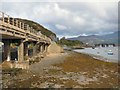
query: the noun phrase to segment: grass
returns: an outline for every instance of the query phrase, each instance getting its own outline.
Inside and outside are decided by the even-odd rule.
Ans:
[[[80,84],[77,83],[79,82],[77,82],[73,80],[67,80],[64,85],[65,85],[66,88],[72,88]]]
[[[59,74],[59,72],[60,70],[53,69],[49,69],[49,73],[52,74]]]
[[[110,88],[114,87],[118,87],[118,76],[114,74],[117,72],[118,72],[118,66],[119,68],[118,64],[114,63],[106,62],[99,60],[95,59],[88,55],[76,53],[75,52],[71,52],[69,56],[66,57],[64,63],[57,64],[54,66],[57,66],[61,68],[63,68],[61,69],[65,72],[75,72],[73,73],[82,72],[86,72],[86,75],[90,78],[94,77],[95,76],[97,75],[95,74],[99,74],[97,78],[98,78],[98,81],[94,82],[89,83],[91,84],[85,85],[83,86],[85,87],[89,87],[91,88],[96,87],[94,88],[101,87],[99,88],[103,87],[102,88],[110,87]],[[108,76],[105,78],[101,76],[106,75]]]
[[[89,55],[74,53],[72,53],[67,57],[66,58],[64,62],[65,63],[58,64],[54,66],[59,66],[63,68],[64,71],[69,72],[74,72],[85,71],[83,72],[87,71],[88,72],[89,71],[90,72],[96,69],[96,68],[101,69],[114,69],[116,72],[118,70],[118,66],[119,65],[108,62],[106,62],[95,59],[94,59],[90,56]]]
[[[34,63],[36,63],[40,61],[42,59],[39,57],[35,57],[34,59],[30,59],[29,62],[30,65]]]
[[[13,76],[19,73],[22,69],[18,68],[8,68],[6,69],[2,69],[2,73],[3,75],[6,74],[11,74],[9,75]]]

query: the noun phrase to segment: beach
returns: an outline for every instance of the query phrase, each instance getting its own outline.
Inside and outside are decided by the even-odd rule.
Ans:
[[[72,51],[64,51],[64,53],[49,54],[38,62],[31,65],[30,64],[30,68],[27,70],[20,70],[16,75],[12,76],[8,74],[9,75],[3,75],[2,80],[3,78],[3,88],[9,87],[10,88],[117,88],[119,87],[118,78],[120,76],[118,72],[118,68],[120,68],[117,63],[107,62],[95,59],[92,57],[86,54],[79,53]]]

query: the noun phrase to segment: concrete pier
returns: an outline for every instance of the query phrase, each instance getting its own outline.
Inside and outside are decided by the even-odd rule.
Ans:
[[[19,41],[18,52],[18,61],[23,61],[24,59],[24,45],[23,40],[21,40]]]
[[[10,44],[10,40],[3,40],[4,44],[4,58],[5,60],[10,61],[11,57],[10,59],[10,48],[11,50]]]
[[[100,44],[96,44],[93,46],[98,47],[113,47],[117,46],[113,43],[102,43]]]
[[[24,45],[24,56],[27,56],[28,58],[28,42],[25,42]]]
[[[35,41],[33,44],[33,55],[36,55],[37,53],[37,43]]]

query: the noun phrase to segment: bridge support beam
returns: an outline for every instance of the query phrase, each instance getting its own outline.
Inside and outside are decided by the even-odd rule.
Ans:
[[[43,44],[43,52],[45,52],[45,44]]]
[[[37,45],[37,53],[41,52],[40,51],[40,47],[38,43]]]
[[[44,52],[46,52],[46,45],[44,43]]]
[[[10,53],[10,40],[6,40],[2,41],[4,42],[4,59],[8,61],[10,61],[11,58]]]
[[[41,43],[40,47],[40,51],[42,54],[43,50],[43,47]]]
[[[44,44],[42,44],[42,54],[44,51]]]
[[[37,51],[37,45],[38,44],[34,43],[33,50],[33,55],[36,55]]]
[[[44,52],[48,51],[47,50],[46,44],[44,44]]]
[[[18,50],[18,61],[23,61],[24,59],[24,45],[23,40],[20,40]]]
[[[24,45],[24,56],[27,56],[28,58],[28,42],[25,42]]]
[[[48,46],[46,43],[45,48],[45,52],[47,52]]]
[[[37,49],[36,47],[37,51],[36,49],[37,53],[39,53],[41,52],[41,44],[37,44]]]

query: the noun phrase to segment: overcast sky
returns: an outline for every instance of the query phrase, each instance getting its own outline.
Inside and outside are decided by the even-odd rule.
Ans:
[[[118,2],[116,1],[110,0],[113,2],[106,1],[108,2],[87,2],[89,1],[81,2],[46,2],[37,2],[37,0],[36,0],[33,2],[24,2],[24,0],[20,2],[16,2],[12,1],[14,2],[2,2],[0,4],[0,11],[2,11],[11,16],[21,18],[29,19],[35,21],[39,23],[45,27],[49,29],[55,33],[60,37],[64,36],[68,37],[81,35],[85,35],[98,34],[100,35],[117,31],[118,27]],[[19,1],[21,0],[17,0]]]

